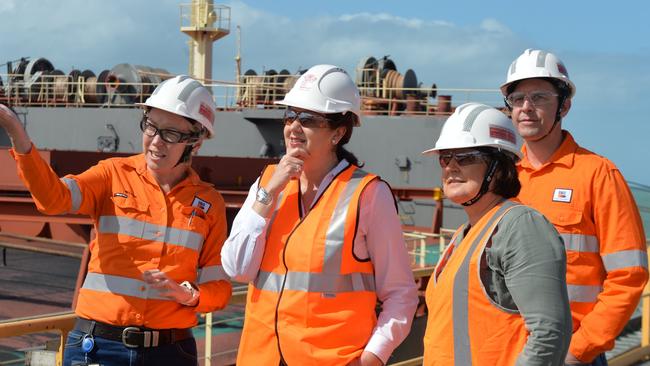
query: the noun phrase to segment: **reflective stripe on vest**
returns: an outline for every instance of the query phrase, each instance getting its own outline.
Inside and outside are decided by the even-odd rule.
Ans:
[[[201,248],[204,240],[203,236],[193,231],[163,226],[158,225],[126,217],[110,216],[100,216],[98,230],[102,234],[121,234],[143,239],[181,246],[198,252]]]
[[[224,280],[228,280],[229,276],[226,273],[221,265],[213,265],[215,266],[210,266],[199,268],[198,272],[197,281],[200,284],[206,283],[212,281]]]
[[[147,285],[144,281],[126,277],[88,272],[84,282],[82,288],[86,290],[90,290],[107,293],[117,294],[145,299],[171,300],[160,295],[159,291]]]
[[[355,191],[364,177],[368,174],[360,169],[356,169],[353,173],[351,178],[338,201],[330,222],[326,235],[325,248],[325,254],[323,268],[322,272],[326,274],[339,274],[342,261],[342,249],[344,241],[345,229],[345,221],[347,214],[350,201]],[[374,290],[374,277],[372,285]]]
[[[469,306],[468,296],[469,290],[469,269],[472,256],[488,229],[492,229],[494,224],[499,220],[504,212],[508,209],[517,205],[510,201],[506,201],[492,216],[489,220],[483,227],[480,233],[472,243],[467,243],[470,247],[468,253],[465,257],[454,278],[453,297],[452,301],[454,305],[452,313],[454,345],[454,360],[456,365],[468,366],[472,365],[472,356],[470,340],[469,318],[468,310]]]
[[[286,274],[286,283],[282,289],[282,285],[285,275],[272,272],[260,271],[254,282],[254,286],[259,289],[268,291],[278,293],[283,289],[287,290],[310,292],[336,293],[366,291],[375,291],[374,275],[365,273],[335,274],[300,272],[293,271]]]
[[[79,186],[75,180],[70,178],[61,178],[60,180],[66,185],[70,193],[71,197],[71,207],[69,212],[76,213],[80,209],[81,203],[82,198]]]
[[[333,293],[367,291],[375,291],[374,274],[360,273],[340,274],[342,259],[342,251],[345,233],[345,221],[350,201],[361,181],[369,174],[360,169],[356,169],[340,196],[328,227],[326,235],[324,264],[321,273],[291,271],[286,274],[281,274],[260,270],[253,284],[257,289],[281,293],[283,281],[286,275],[286,282],[283,289],[299,291]]]

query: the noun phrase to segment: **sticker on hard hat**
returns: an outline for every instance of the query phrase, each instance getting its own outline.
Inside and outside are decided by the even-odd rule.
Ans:
[[[512,130],[496,125],[490,125],[489,132],[490,138],[492,138],[504,140],[516,145],[516,138],[514,133]]]
[[[199,114],[203,115],[206,119],[207,118],[210,123],[213,123],[214,114],[211,108],[207,105],[203,103],[201,103],[199,109]]]
[[[557,63],[557,68],[560,73],[564,75],[568,78],[568,73],[565,66],[561,63]]]
[[[303,90],[309,90],[313,87],[313,83],[317,80],[317,77],[313,74],[307,74],[305,75],[304,75],[301,83],[299,87]]]

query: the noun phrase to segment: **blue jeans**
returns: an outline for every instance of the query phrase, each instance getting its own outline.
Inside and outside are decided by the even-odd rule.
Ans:
[[[608,366],[607,360],[605,355],[606,354],[602,353],[594,359],[590,365],[593,366]]]
[[[69,333],[65,347],[63,366],[85,365],[94,363],[103,366],[132,366],[165,365],[198,366],[196,341],[193,337],[171,344],[148,348],[128,348],[120,341],[115,341],[103,338],[93,337],[95,347],[87,353],[82,350],[81,344],[86,334],[77,330],[73,330]]]

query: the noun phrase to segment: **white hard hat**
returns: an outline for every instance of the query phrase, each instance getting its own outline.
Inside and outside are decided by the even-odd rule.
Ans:
[[[520,151],[520,139],[509,118],[502,112],[492,107],[477,103],[466,103],[457,107],[452,115],[447,119],[437,140],[434,147],[423,152],[423,154],[436,153],[440,150],[485,147],[491,147],[510,152],[520,159],[522,155]]]
[[[326,114],[352,112],[356,117],[355,126],[359,126],[360,116],[360,93],[353,81],[343,69],[332,65],[316,65],[307,70],[296,82],[292,88],[285,96],[283,100],[276,101],[275,104],[284,105]]]
[[[571,91],[567,98],[571,98],[575,95],[576,87],[570,79],[566,68],[560,59],[552,53],[541,50],[526,49],[510,66],[507,73],[507,80],[500,88],[505,97],[507,93],[508,86],[514,82],[525,79],[536,78],[549,78],[556,79],[565,83]]]
[[[201,124],[208,132],[207,138],[212,137],[214,133],[214,122],[216,106],[209,90],[198,81],[186,75],[178,75],[159,84],[145,103],[136,103],[139,105],[156,108],[194,120]]]

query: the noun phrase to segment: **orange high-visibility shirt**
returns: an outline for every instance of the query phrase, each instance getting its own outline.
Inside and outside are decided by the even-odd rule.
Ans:
[[[572,311],[574,332],[569,352],[585,363],[600,354],[614,347],[614,341],[635,310],[648,277],[645,237],[639,213],[633,197],[621,173],[612,162],[577,145],[570,133],[563,131],[564,141],[548,162],[536,169],[528,162],[526,147],[523,148],[524,157],[518,166],[522,189],[518,197],[522,202],[539,210],[552,222],[563,237],[567,255],[567,284]]]
[[[212,185],[202,181],[193,170],[189,169],[187,177],[165,194],[147,170],[143,154],[128,157],[103,160],[79,175],[69,175],[60,179],[33,147],[28,154],[12,153],[17,162],[19,175],[32,194],[38,209],[47,214],[76,213],[89,215],[94,221],[97,236],[90,244],[91,255],[86,278],[80,291],[75,311],[80,317],[122,326],[132,325],[157,329],[193,327],[197,322],[196,313],[214,311],[225,307],[231,295],[231,286],[221,266],[220,252],[227,230],[224,201]],[[163,297],[155,290],[146,285],[142,278],[143,271],[159,268],[178,283],[186,280],[197,284],[200,291],[199,303],[194,307],[185,306]]]

